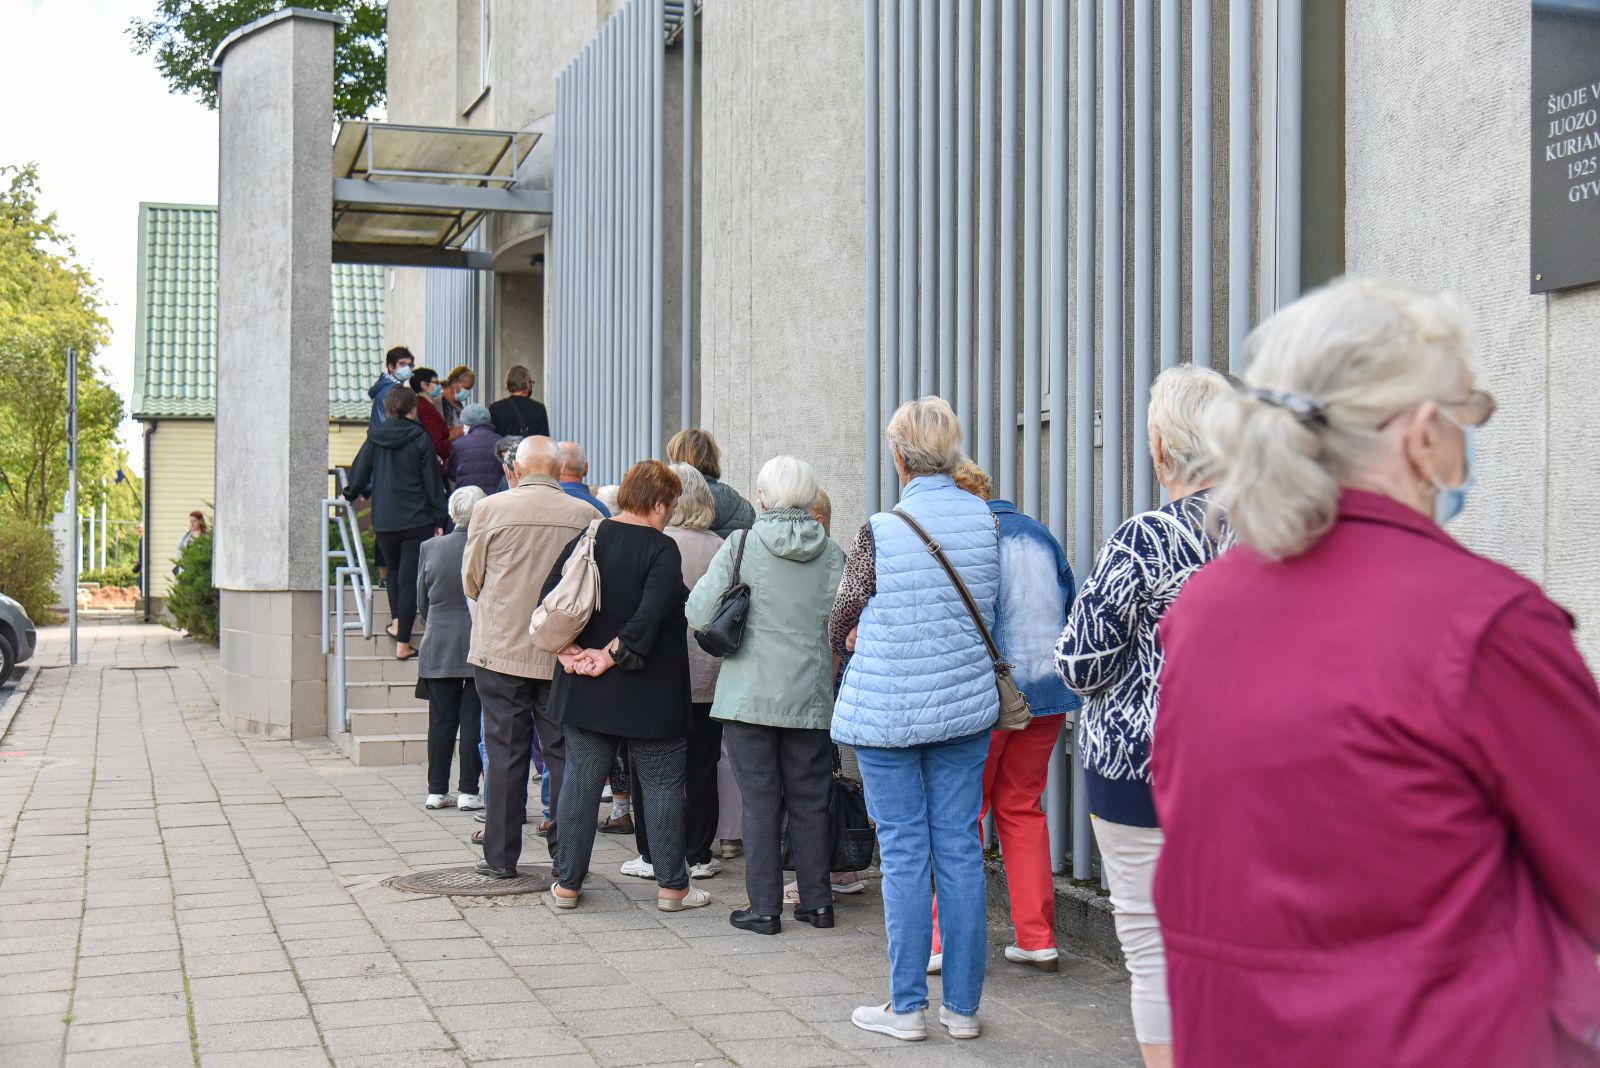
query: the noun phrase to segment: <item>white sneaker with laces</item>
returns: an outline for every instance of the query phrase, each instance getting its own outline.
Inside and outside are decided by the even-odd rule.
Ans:
[[[654,879],[655,875],[653,864],[644,860],[642,856],[638,856],[625,862],[619,867],[622,874],[643,879]]]
[[[933,953],[929,959],[927,969],[927,974],[936,975],[942,973],[942,953]]]
[[[1058,970],[1059,962],[1058,951],[1054,946],[1038,950],[1023,950],[1014,944],[1006,947],[1004,953],[1007,960],[1012,962],[1030,964],[1041,971],[1054,973]]]
[[[893,1013],[891,1004],[859,1007],[852,1012],[851,1022],[862,1030],[886,1035],[904,1041],[922,1041],[928,1037],[923,1010],[919,1009],[908,1013]]]
[[[952,1039],[972,1039],[980,1036],[980,1025],[977,1015],[964,1015],[957,1013],[941,1004],[939,1011],[939,1022],[946,1027]]]
[[[459,810],[466,811],[474,811],[483,809],[484,805],[481,799],[478,795],[459,795],[457,798],[457,806]]]
[[[447,795],[439,794],[428,794],[425,801],[425,808],[431,810],[438,810],[448,807],[448,799]]]
[[[713,856],[706,862],[690,866],[689,873],[692,879],[705,879],[713,877],[720,873],[723,867],[721,860]]]

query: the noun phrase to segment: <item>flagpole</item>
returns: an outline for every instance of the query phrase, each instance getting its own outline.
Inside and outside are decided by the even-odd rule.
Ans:
[[[67,352],[67,382],[68,386],[67,439],[69,478],[67,513],[73,517],[70,553],[70,581],[68,589],[69,629],[69,664],[75,666],[78,661],[78,620],[77,593],[79,578],[79,544],[81,523],[78,516],[78,384],[77,355],[75,349],[69,348]]]

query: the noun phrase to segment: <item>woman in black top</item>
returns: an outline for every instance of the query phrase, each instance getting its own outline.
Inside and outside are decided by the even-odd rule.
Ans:
[[[386,419],[369,429],[368,436],[351,467],[345,497],[353,502],[370,482],[372,502],[371,520],[377,544],[389,566],[387,587],[392,623],[386,632],[396,640],[395,658],[408,661],[418,654],[410,643],[417,610],[418,553],[422,541],[442,532],[448,521],[446,490],[432,440],[416,419],[418,398],[411,389],[390,389],[384,400]]]
[[[556,810],[561,813],[561,845],[551,899],[557,908],[575,908],[590,864],[602,788],[620,744],[627,743],[635,775],[644,785],[660,910],[669,912],[704,906],[712,900],[706,891],[690,885],[685,855],[683,806],[686,740],[691,724],[690,684],[681,559],[676,542],[663,532],[681,491],[680,479],[663,463],[647,459],[632,466],[619,489],[620,514],[599,525],[593,552],[600,579],[600,605],[573,644],[559,654],[562,667],[552,686],[549,715],[564,726],[566,766]],[[579,538],[565,548],[544,585],[545,596],[554,588]]]

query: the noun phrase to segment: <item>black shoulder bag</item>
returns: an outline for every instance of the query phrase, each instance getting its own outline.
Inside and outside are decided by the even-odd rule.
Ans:
[[[749,612],[751,595],[749,586],[740,581],[741,564],[750,531],[744,531],[737,549],[730,584],[722,595],[712,619],[707,626],[694,632],[695,640],[703,650],[712,656],[725,657],[737,651],[740,647]]]

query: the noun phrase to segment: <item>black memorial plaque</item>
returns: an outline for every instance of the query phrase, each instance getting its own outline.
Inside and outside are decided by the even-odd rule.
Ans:
[[[1530,195],[1530,289],[1537,294],[1600,281],[1600,0],[1532,0],[1532,121]]]

